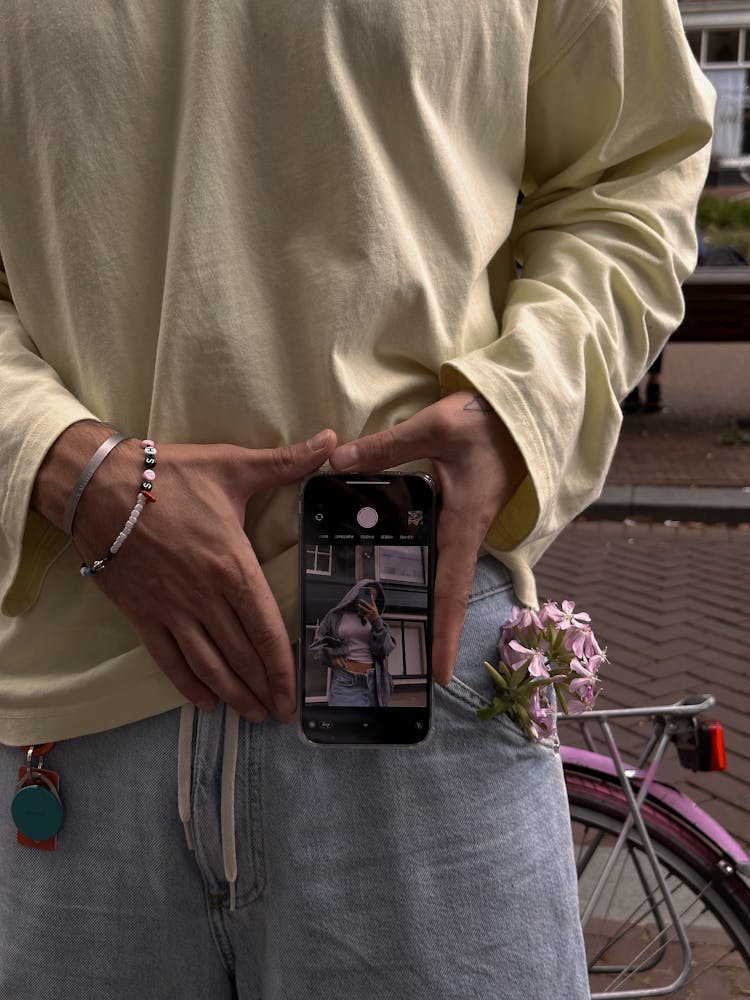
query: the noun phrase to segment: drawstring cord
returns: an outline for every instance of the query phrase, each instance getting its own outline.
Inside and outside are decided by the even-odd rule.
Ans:
[[[180,717],[178,741],[178,763],[177,770],[178,792],[178,807],[179,817],[182,822],[189,851],[194,851],[194,842],[192,833],[191,810],[192,754],[192,745],[195,711],[195,707],[191,702],[182,706]]]
[[[233,709],[226,705],[222,768],[220,809],[222,853],[225,877],[229,886],[230,911],[235,911],[237,868],[235,820],[235,784],[239,736],[239,714]],[[193,852],[195,844],[192,829],[191,798],[192,770],[192,746],[195,712],[195,707],[189,703],[182,706],[179,725],[177,777],[178,789],[178,812],[184,828],[188,848]]]
[[[236,838],[235,831],[235,783],[239,735],[239,714],[232,708],[227,706],[225,712],[225,724],[221,787],[221,830],[222,854],[225,876],[229,885],[230,911],[234,911],[237,874]]]

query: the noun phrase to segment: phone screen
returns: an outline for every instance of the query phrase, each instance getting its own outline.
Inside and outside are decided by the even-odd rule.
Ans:
[[[305,739],[326,745],[407,745],[421,742],[429,734],[431,706],[431,648],[435,546],[436,499],[434,483],[425,474],[388,474],[376,475],[316,475],[303,488],[301,510],[300,728]]]

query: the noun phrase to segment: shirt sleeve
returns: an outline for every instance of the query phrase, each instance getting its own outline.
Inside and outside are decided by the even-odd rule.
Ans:
[[[440,373],[444,392],[470,387],[484,395],[509,428],[526,460],[529,475],[491,527],[486,544],[507,552],[524,543],[538,557],[548,541],[600,494],[622,422],[619,400],[635,385],[683,317],[682,282],[694,267],[696,254],[695,215],[708,164],[714,93],[691,55],[674,0],[606,0],[568,7],[588,11],[586,21],[566,37],[558,20],[544,17],[541,3],[528,92],[523,200],[510,237],[521,275],[511,282],[500,320],[500,335],[492,345],[448,362]]]
[[[2,390],[0,394],[0,467],[3,473],[3,491],[0,503],[0,611],[7,616],[19,615],[36,601],[47,568],[68,543],[67,537],[40,515],[30,509],[30,499],[37,472],[47,451],[65,428],[81,419],[98,419],[66,390],[56,372],[41,359],[14,306],[10,286],[0,258],[0,367]]]

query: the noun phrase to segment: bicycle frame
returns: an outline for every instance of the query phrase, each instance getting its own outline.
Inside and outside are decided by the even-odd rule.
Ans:
[[[594,710],[577,717],[560,716],[560,722],[575,722],[580,725],[588,751],[562,745],[560,749],[564,766],[598,775],[611,782],[616,779],[623,790],[630,812],[623,825],[611,854],[598,878],[581,918],[585,930],[607,881],[627,846],[627,839],[635,827],[684,956],[683,967],[677,979],[667,987],[592,994],[592,1000],[605,996],[622,1000],[670,995],[681,987],[690,973],[691,947],[683,922],[671,896],[657,858],[641,808],[647,797],[658,802],[716,847],[721,854],[728,874],[738,872],[746,877],[750,875],[750,858],[740,844],[718,823],[683,793],[655,779],[668,746],[692,719],[715,703],[711,695],[696,699],[687,698],[676,704],[646,708]],[[611,720],[624,718],[652,718],[652,731],[634,767],[624,761],[611,727]],[[595,722],[599,724],[609,755],[597,752],[590,729]]]

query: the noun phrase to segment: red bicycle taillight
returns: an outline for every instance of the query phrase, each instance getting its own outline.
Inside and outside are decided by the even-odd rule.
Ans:
[[[721,724],[718,720],[705,720],[704,724],[707,730],[707,734],[709,747],[708,753],[709,757],[709,766],[707,769],[713,771],[726,769],[727,764],[723,728]]]
[[[692,720],[693,724],[691,728],[679,734],[675,740],[680,761],[683,766],[694,771],[714,771],[726,769],[726,754],[722,724],[717,720],[706,720],[697,718]]]

